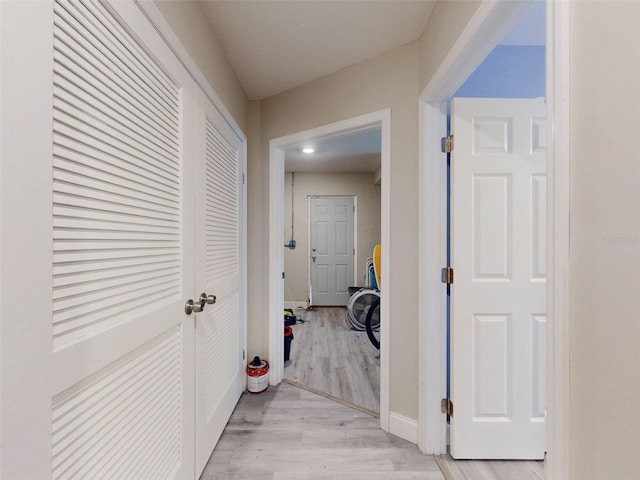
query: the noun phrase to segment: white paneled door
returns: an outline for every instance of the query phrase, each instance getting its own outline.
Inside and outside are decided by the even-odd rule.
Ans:
[[[1,478],[14,479],[197,479],[196,453],[214,449],[215,434],[203,439],[196,395],[203,395],[207,418],[224,425],[242,388],[241,347],[244,343],[243,188],[240,181],[244,158],[243,144],[220,115],[209,114],[211,135],[204,134],[202,110],[211,110],[187,71],[135,2],[58,1],[0,3],[2,85],[0,181],[1,367]],[[186,299],[198,300],[201,292],[219,296],[217,302],[190,316],[185,311]],[[196,154],[206,143],[207,159],[203,164]],[[203,331],[205,352],[195,338]],[[202,378],[195,374],[210,369]]]
[[[344,306],[348,303],[349,297],[348,287],[354,285],[354,197],[332,197],[320,196],[310,198],[310,223],[311,239],[310,244],[311,286],[310,299],[313,306]]]
[[[454,147],[451,159],[452,191],[452,263],[455,273],[452,289],[451,331],[451,397],[453,404],[451,423],[451,455],[458,459],[543,459],[545,450],[546,314],[545,310],[546,242],[546,107],[543,99],[460,99],[452,101],[452,128]]]
[[[197,119],[196,204],[196,285],[202,285],[210,303],[196,320],[196,474],[201,473],[239,398],[244,386],[244,333],[242,320],[244,313],[243,281],[244,233],[243,214],[242,143],[204,94],[197,91]]]

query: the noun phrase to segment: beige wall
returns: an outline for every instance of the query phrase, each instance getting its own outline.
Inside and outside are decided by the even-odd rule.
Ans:
[[[247,240],[248,254],[248,307],[247,355],[268,358],[268,316],[266,312],[266,307],[268,300],[268,279],[265,273],[269,267],[268,257],[268,236],[263,237],[262,232],[268,229],[268,214],[264,211],[264,207],[268,202],[268,197],[264,191],[263,179],[261,174],[264,160],[261,155],[261,105],[259,101],[250,101],[248,119],[249,127],[247,141],[247,190],[248,216],[247,220],[248,236]]]
[[[420,92],[424,89],[443,60],[481,4],[481,0],[460,0],[458,1],[438,1],[428,20],[420,40]]]
[[[247,134],[248,110],[248,102],[247,97],[236,76],[212,28],[206,18],[200,2],[184,0],[155,0],[156,5],[195,62],[242,130]]]
[[[302,173],[295,173],[294,198],[294,237],[296,241],[296,249],[285,249],[284,259],[286,276],[284,289],[285,301],[306,302],[308,297],[309,272],[308,265],[309,240],[308,195],[340,195],[356,197],[357,216],[357,256],[356,260],[357,282],[349,285],[363,285],[366,259],[372,256],[373,246],[380,241],[380,186],[374,184],[374,173]],[[291,173],[286,173],[285,178],[285,224],[283,244],[291,238]]]
[[[266,261],[259,265],[253,262],[257,257],[268,258],[268,224],[264,219],[261,225],[251,219],[257,216],[267,219],[269,186],[268,169],[268,141],[275,138],[386,108],[391,108],[391,173],[390,177],[391,209],[391,242],[390,248],[391,271],[385,275],[394,287],[389,299],[391,311],[403,311],[402,316],[393,316],[390,343],[390,410],[417,420],[418,353],[417,292],[418,277],[417,262],[406,252],[417,252],[418,242],[418,44],[415,42],[373,59],[365,61],[263,101],[260,114],[262,127],[261,164],[250,166],[249,175],[262,184],[260,209],[250,212],[250,235],[259,239],[262,249],[250,253],[248,277],[259,276],[267,286],[268,271]],[[248,354],[266,355],[268,349],[268,323],[266,298],[260,294],[249,305],[249,343],[255,349]],[[253,300],[253,292],[248,295]]]
[[[571,478],[575,480],[596,480],[607,479],[628,480],[640,478],[640,329],[640,150],[638,123],[640,116],[640,58],[636,46],[640,44],[640,2],[586,2],[571,3],[570,166],[571,171],[570,320],[570,456]]]

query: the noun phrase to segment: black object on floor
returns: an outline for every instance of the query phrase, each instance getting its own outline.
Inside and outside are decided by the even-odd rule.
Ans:
[[[284,361],[286,362],[290,360],[290,355],[291,343],[294,337],[293,334],[293,329],[289,326],[284,326]]]

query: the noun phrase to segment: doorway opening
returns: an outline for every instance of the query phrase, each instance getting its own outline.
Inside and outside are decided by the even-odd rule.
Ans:
[[[388,430],[388,373],[387,338],[388,311],[382,302],[380,310],[380,358],[364,332],[355,332],[348,327],[345,304],[350,299],[348,294],[341,300],[318,301],[319,294],[312,291],[313,257],[318,261],[318,245],[311,245],[312,225],[310,220],[312,198],[334,199],[336,211],[344,212],[346,207],[338,199],[352,199],[356,227],[351,248],[348,243],[339,247],[353,259],[353,272],[341,272],[342,265],[327,274],[333,267],[322,264],[322,281],[332,279],[334,292],[362,284],[368,250],[389,238],[388,199],[388,173],[390,157],[390,110],[384,110],[275,139],[270,141],[270,234],[269,357],[271,361],[270,383],[275,384],[292,376],[305,379],[299,372],[289,373],[294,362],[313,376],[337,385],[338,390],[331,390],[323,384],[306,386],[339,399],[340,391],[364,391],[364,395],[371,399],[371,385],[350,385],[347,377],[337,382],[332,382],[330,368],[343,369],[362,362],[362,355],[377,363],[375,403],[362,405],[358,398],[345,398],[346,402],[371,411],[379,412],[381,429]],[[345,330],[345,335],[321,342],[327,351],[321,353],[324,359],[310,365],[313,360],[295,333],[285,371],[282,333],[283,311],[285,307],[291,308],[296,317],[301,316],[304,323],[297,325],[300,333],[333,321]],[[352,354],[343,359],[338,351],[330,352],[332,340],[338,350],[337,339],[356,349],[369,347],[371,351]],[[338,149],[321,159],[312,155],[322,152],[323,146]],[[331,220],[338,230],[349,229],[341,218]],[[340,231],[334,232],[332,242],[342,242],[345,238]],[[364,337],[356,343],[348,339],[357,335]],[[382,270],[388,261],[383,249]],[[314,148],[314,154],[303,152],[303,148]],[[330,233],[326,223],[320,228],[326,228],[321,235]],[[361,143],[374,145],[373,152]],[[313,349],[322,350],[316,345]]]
[[[421,265],[424,273],[420,280],[420,290],[426,294],[421,299],[421,379],[425,382],[420,392],[419,446],[425,453],[444,454],[447,449],[446,415],[441,414],[441,400],[446,394],[446,297],[438,273],[447,260],[446,239],[446,163],[440,150],[440,139],[446,135],[447,121],[447,101],[520,18],[531,3],[515,2],[490,3],[484,2],[443,61],[420,97],[422,141],[421,203],[424,207],[421,223]],[[566,160],[558,155],[568,147],[556,136],[567,127],[568,107],[565,101],[559,101],[566,93],[566,68],[562,62],[566,55],[566,7],[549,1],[546,6],[547,32],[546,71],[548,126],[547,164],[548,186],[546,190],[547,213],[546,224],[547,268],[548,272],[546,310],[553,321],[549,326],[547,336],[547,377],[546,381],[547,459],[546,469],[557,474],[557,478],[564,478],[566,467],[563,454],[566,450],[567,433],[561,414],[566,405],[565,381],[568,355],[566,341],[565,282],[568,265],[568,205],[565,199],[568,189]]]
[[[546,449],[546,437],[544,413],[546,406],[546,162],[545,47],[545,5],[542,0],[532,3],[515,25],[449,99],[448,132],[452,140],[447,151],[447,250],[448,266],[455,271],[456,282],[447,283],[447,398],[455,406],[456,416],[448,415],[449,455],[456,459],[487,459],[542,460]],[[540,463],[528,467],[542,471]]]
[[[286,321],[292,324],[293,336],[289,351],[289,361],[285,353],[285,379],[377,415],[379,410],[380,365],[378,351],[369,341],[365,331],[354,329],[347,321],[347,308],[354,287],[363,285],[362,277],[367,258],[372,256],[374,246],[380,242],[380,161],[381,131],[379,127],[308,140],[285,147],[285,233],[290,235],[284,242],[285,260],[284,301]]]

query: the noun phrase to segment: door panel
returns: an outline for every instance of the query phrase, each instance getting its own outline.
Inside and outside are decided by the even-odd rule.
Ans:
[[[51,478],[142,478],[148,475],[169,478],[193,478],[193,327],[182,306],[194,290],[193,223],[193,186],[189,163],[193,161],[192,114],[194,107],[194,82],[134,3],[58,2],[52,6],[53,41],[52,138],[52,163],[48,165],[51,187],[46,203],[51,207],[52,227],[49,247],[52,257],[50,317],[51,321],[49,399],[50,429],[39,434],[51,440],[51,458],[33,460],[49,463]],[[36,354],[45,362],[46,356],[40,352]]]
[[[174,472],[182,462],[181,441],[181,359],[182,341],[180,327],[176,327],[131,352],[126,359],[115,362],[83,382],[53,398],[52,478],[165,478],[167,473]]]
[[[317,306],[323,305],[330,306],[346,305],[349,299],[348,286],[353,285],[354,279],[354,197],[312,197],[310,201],[311,257],[311,304]]]
[[[244,161],[244,145],[218,113],[207,116],[219,135],[207,136],[222,160],[214,164],[213,174],[196,170],[196,85],[185,69],[135,2],[0,2],[2,81],[0,192],[0,275],[2,408],[0,412],[2,439],[0,474],[3,478],[195,478],[195,344],[196,322],[210,326],[200,369],[209,368],[201,384],[206,393],[206,418],[221,431],[242,389],[246,307],[244,190],[240,182]],[[218,295],[218,301],[198,317],[185,315],[184,302],[205,290]],[[199,449],[210,454],[214,444],[204,442]]]
[[[232,131],[207,97],[198,89],[196,187],[197,193],[196,220],[199,227],[196,233],[196,282],[207,294],[216,296],[216,303],[207,306],[196,316],[196,474],[202,471],[240,396],[244,383],[244,368],[243,349],[244,327],[242,286],[243,268],[241,255],[243,242],[243,198],[241,141]]]
[[[473,211],[472,215],[474,227],[473,238],[474,280],[486,279],[501,280],[509,280],[511,276],[511,269],[512,229],[510,223],[511,175],[473,175]]]
[[[483,99],[455,99],[452,103],[452,131],[456,142],[452,157],[452,264],[455,270],[455,281],[452,286],[451,393],[454,409],[451,419],[451,453],[454,458],[542,459],[545,451],[545,315],[545,236],[546,158],[544,136],[545,100]]]

